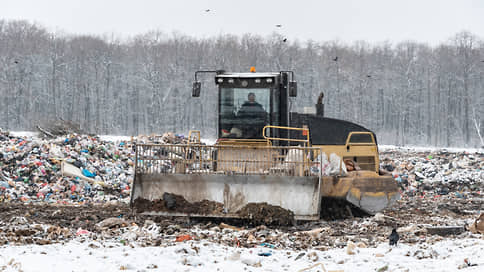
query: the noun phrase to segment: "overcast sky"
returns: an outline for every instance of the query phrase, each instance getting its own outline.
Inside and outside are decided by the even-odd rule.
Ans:
[[[42,25],[53,31],[59,30],[74,34],[116,34],[125,37],[143,33],[157,29],[167,33],[175,31],[198,37],[207,37],[220,34],[241,34],[248,33],[266,35],[277,32],[285,36],[290,40],[298,39],[304,41],[311,39],[317,41],[338,39],[345,42],[364,40],[371,42],[413,40],[435,44],[444,41],[461,30],[468,30],[482,38],[484,34],[484,0],[313,0],[279,1],[269,0],[129,0],[0,0],[0,19],[25,19]],[[279,23],[283,27],[275,27]]]

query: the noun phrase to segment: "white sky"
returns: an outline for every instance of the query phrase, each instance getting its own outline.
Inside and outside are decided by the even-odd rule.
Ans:
[[[0,0],[0,19],[24,19],[41,24],[50,30],[76,34],[116,34],[123,37],[144,33],[157,29],[169,33],[176,31],[196,37],[205,37],[228,33],[240,35],[246,33],[265,35],[277,32],[291,39],[323,41],[337,39],[347,42],[358,40],[366,40],[370,42],[413,40],[435,44],[444,41],[461,30],[468,30],[480,37],[484,37],[484,0],[301,0],[292,1],[260,0],[245,0],[239,1],[221,0]],[[282,24],[282,28],[275,27],[276,24]]]

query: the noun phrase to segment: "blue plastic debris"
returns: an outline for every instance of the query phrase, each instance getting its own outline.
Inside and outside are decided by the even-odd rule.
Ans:
[[[82,169],[82,174],[87,177],[91,177],[91,178],[96,176],[96,175],[86,169]]]
[[[267,251],[265,252],[260,252],[259,251],[258,256],[262,256],[267,257],[272,255],[272,252],[271,251]]]
[[[275,248],[275,245],[274,245],[267,243],[263,242],[265,243],[261,243],[260,246],[268,247],[271,248]]]

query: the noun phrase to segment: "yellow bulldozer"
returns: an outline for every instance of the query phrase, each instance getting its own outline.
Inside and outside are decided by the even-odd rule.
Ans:
[[[136,156],[135,175],[131,196],[131,206],[139,213],[156,215],[229,218],[250,218],[254,210],[265,211],[271,208],[286,211],[296,220],[319,220],[322,214],[338,209],[352,213],[349,206],[369,214],[373,214],[387,208],[400,197],[397,184],[391,175],[381,175],[376,135],[360,125],[346,121],[325,117],[322,93],[314,108],[305,108],[305,113],[290,112],[291,97],[297,97],[297,85],[293,71],[262,73],[253,71],[246,73],[229,73],[222,70],[209,71],[196,71],[191,96],[199,98],[201,90],[200,73],[213,73],[218,92],[217,123],[218,136],[214,145],[201,144],[199,131],[190,131],[187,144],[164,144],[136,143]]]

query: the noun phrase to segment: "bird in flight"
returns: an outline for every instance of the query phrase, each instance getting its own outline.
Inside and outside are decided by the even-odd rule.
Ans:
[[[211,10],[210,9],[206,9],[205,12],[210,12]]]
[[[393,228],[392,232],[389,237],[389,245],[391,246],[395,245],[396,246],[398,242],[399,238],[399,234],[397,232],[395,228]]]
[[[338,57],[337,55],[334,59],[333,57],[333,61],[338,61]]]
[[[286,42],[287,42],[287,38],[285,38],[281,41]]]
[[[280,28],[281,26],[282,28],[282,24],[276,24],[275,26]]]

